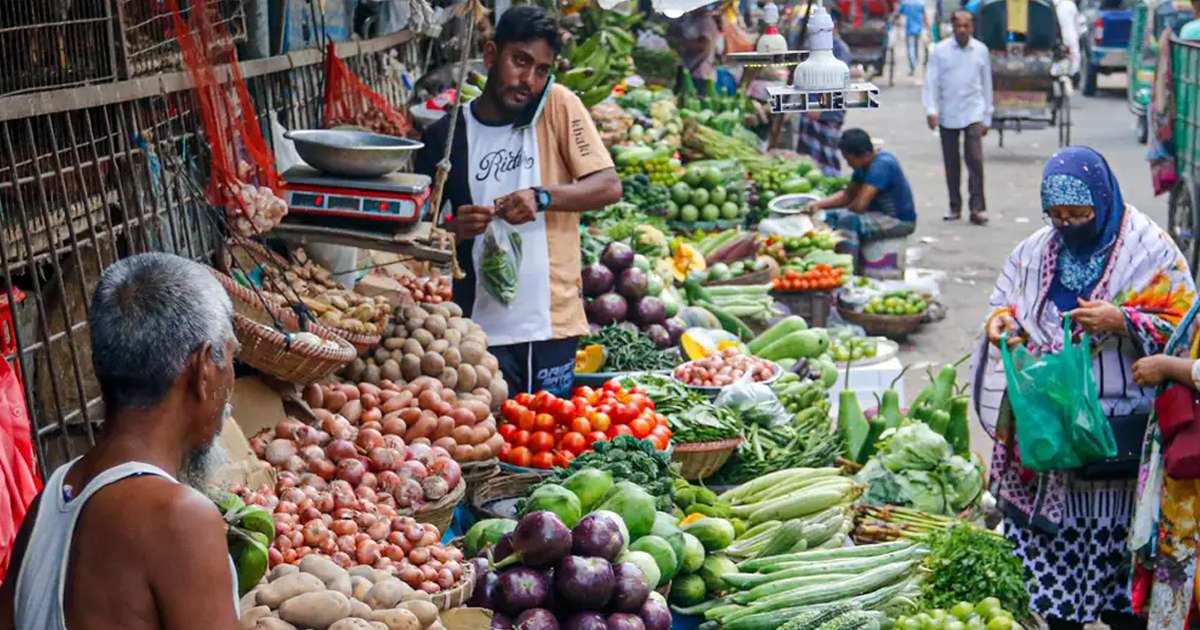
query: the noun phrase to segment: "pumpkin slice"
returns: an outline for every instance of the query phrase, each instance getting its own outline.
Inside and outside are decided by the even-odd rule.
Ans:
[[[595,373],[601,370],[606,360],[604,349],[600,344],[590,344],[578,350],[576,354],[575,369],[575,373],[588,374]]]

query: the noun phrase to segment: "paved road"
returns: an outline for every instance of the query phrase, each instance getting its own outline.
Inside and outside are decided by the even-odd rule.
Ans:
[[[1057,148],[1057,131],[1050,129],[1005,134],[1003,149],[994,130],[985,139],[985,181],[990,224],[980,228],[965,222],[945,223],[940,219],[948,209],[939,142],[926,126],[920,99],[920,72],[912,79],[898,66],[896,86],[881,89],[882,109],[848,115],[847,126],[861,126],[897,155],[914,189],[919,217],[917,233],[909,239],[908,266],[943,272],[942,299],[949,311],[946,320],[926,326],[902,347],[902,360],[908,365],[951,362],[971,351],[988,310],[987,301],[994,281],[1013,246],[1043,225],[1039,196],[1040,176],[1044,162]],[[1164,225],[1166,217],[1166,197],[1153,197],[1143,145],[1136,144],[1133,128],[1134,119],[1126,107],[1124,74],[1101,79],[1101,94],[1090,99],[1077,94],[1072,98],[1072,143],[1089,145],[1104,154],[1119,178],[1125,199]],[[926,382],[922,370],[911,370],[905,382],[909,401]],[[960,369],[960,382],[965,382],[967,369]]]

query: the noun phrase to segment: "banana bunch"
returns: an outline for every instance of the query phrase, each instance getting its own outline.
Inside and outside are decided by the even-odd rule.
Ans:
[[[251,590],[264,576],[268,567],[268,550],[275,533],[274,518],[265,508],[255,505],[247,505],[235,494],[225,491],[216,491],[209,496],[221,512],[227,525],[227,544],[236,569],[239,594],[243,595]]]
[[[559,82],[575,92],[581,99],[586,107],[590,107],[602,101],[610,95],[614,87],[633,72],[632,52],[635,44],[633,32],[612,26],[607,26],[597,31],[580,44],[572,48],[567,55],[571,69],[562,74]]]
[[[469,71],[462,87],[460,95],[463,104],[470,102],[482,94],[482,91],[486,84],[486,77],[480,73],[475,71]]]

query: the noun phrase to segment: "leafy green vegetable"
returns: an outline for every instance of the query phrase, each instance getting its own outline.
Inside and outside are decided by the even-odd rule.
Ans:
[[[855,478],[869,487],[861,499],[868,505],[888,505],[911,506],[932,514],[956,514],[976,502],[983,488],[982,468],[979,463],[951,455],[948,443],[923,423],[917,422],[900,427],[886,440],[877,458],[871,459]]]
[[[527,497],[543,484],[562,484],[568,477],[585,468],[593,468],[611,472],[615,481],[629,481],[639,486],[655,497],[656,509],[670,511],[673,504],[673,476],[668,455],[657,450],[650,441],[637,439],[631,436],[617,436],[612,441],[596,442],[593,451],[582,453],[566,468],[555,469],[552,475],[530,488]]]
[[[1003,538],[966,523],[959,523],[947,529],[933,533],[925,541],[932,553],[923,561],[928,573],[921,585],[923,608],[949,608],[961,601],[977,602],[989,597],[998,597],[1004,609],[1020,616],[1028,615],[1029,598],[1026,586],[1027,573],[1021,560],[1014,552],[1012,544]]]
[[[519,232],[511,229],[504,230],[497,228],[499,222],[493,222],[484,236],[480,273],[483,286],[488,293],[505,305],[511,304],[516,298],[518,286],[518,276],[522,255],[522,240]]]
[[[605,236],[611,240],[628,240],[635,234],[639,225],[649,225],[661,230],[666,230],[666,223],[663,217],[647,214],[641,211],[636,204],[621,201],[599,210],[584,213],[582,217],[585,223],[603,232]]]
[[[880,453],[879,460],[889,470],[895,472],[912,469],[921,470],[932,470],[950,455],[950,447],[946,440],[924,423],[918,422],[899,427]]]
[[[582,346],[593,344],[601,345],[605,351],[604,372],[614,372],[668,370],[680,364],[682,360],[677,349],[660,350],[643,333],[627,330],[616,325],[610,325],[601,329],[597,334],[585,336],[581,342]]]
[[[622,379],[622,385],[627,388],[638,384],[655,404],[655,410],[667,417],[672,434],[672,441],[680,444],[726,440],[741,434],[741,426],[737,414],[728,409],[715,407],[706,396],[668,377],[651,374],[644,374]]]
[[[841,439],[837,432],[830,430],[829,404],[827,400],[821,400],[809,408],[795,415],[790,423],[775,427],[763,427],[757,424],[746,425],[745,440],[726,464],[717,474],[713,482],[719,484],[739,484],[780,469],[807,467],[822,467],[831,465],[841,448]]]

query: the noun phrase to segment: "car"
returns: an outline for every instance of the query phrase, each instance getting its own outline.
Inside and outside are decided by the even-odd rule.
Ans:
[[[1129,40],[1132,28],[1134,0],[1084,0],[1080,8],[1082,13],[1088,17],[1089,31],[1090,37],[1085,38],[1086,49],[1081,49],[1082,66],[1081,71],[1082,93],[1086,96],[1096,95],[1098,76],[1126,72]]]

